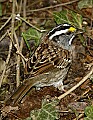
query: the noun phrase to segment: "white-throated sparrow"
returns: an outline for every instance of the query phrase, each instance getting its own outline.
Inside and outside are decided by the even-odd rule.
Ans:
[[[75,36],[76,30],[72,25],[68,24],[61,24],[54,28],[44,37],[42,41],[26,64],[26,67],[28,74],[29,81],[28,79],[23,82],[18,88],[15,92],[10,98],[11,99],[12,99],[14,103],[16,103],[20,101],[31,88],[31,87],[35,86],[39,88],[42,87],[46,86],[50,86],[52,85],[56,87],[61,90],[63,89],[63,81],[65,78],[67,74],[67,73],[72,61],[72,44],[71,46],[72,41]]]

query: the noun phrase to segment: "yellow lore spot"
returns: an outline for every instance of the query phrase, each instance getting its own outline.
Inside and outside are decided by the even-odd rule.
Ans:
[[[70,27],[69,30],[71,32],[75,32],[76,30],[76,28],[72,27]]]

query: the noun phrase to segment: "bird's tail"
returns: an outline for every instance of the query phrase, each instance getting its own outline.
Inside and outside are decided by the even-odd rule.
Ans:
[[[4,102],[9,105],[10,104],[15,105],[19,103],[22,99],[29,91],[34,85],[34,83],[36,83],[35,79],[31,78],[30,77],[30,81],[29,79],[25,80],[24,81],[17,89],[10,97],[11,98],[9,98]]]

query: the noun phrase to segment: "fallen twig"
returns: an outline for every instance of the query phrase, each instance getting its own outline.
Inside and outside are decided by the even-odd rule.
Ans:
[[[53,6],[50,6],[42,8],[32,10],[26,11],[29,12],[33,12],[47,10],[45,9],[50,9],[62,6],[68,5],[79,1],[80,0],[72,0],[74,1],[70,1],[65,3],[58,4]]]
[[[5,66],[3,72],[1,76],[0,83],[0,88],[2,83],[6,70],[6,68],[10,58],[12,47],[12,42],[10,40],[9,51],[6,61]]]
[[[5,22],[3,26],[2,24],[2,28],[1,26],[0,31],[4,28],[11,19],[11,15],[6,22]]]
[[[82,80],[69,90],[63,94],[58,97],[59,101],[60,100],[69,94],[77,88],[87,80],[93,73],[93,66],[90,71]]]

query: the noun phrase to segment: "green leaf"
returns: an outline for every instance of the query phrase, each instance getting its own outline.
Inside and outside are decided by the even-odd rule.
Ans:
[[[31,120],[33,119],[29,117],[27,118],[25,119],[27,120]]]
[[[83,17],[79,14],[69,10],[63,10],[60,12],[54,12],[53,16],[54,14],[54,20],[55,20],[57,24],[67,23],[71,24],[77,28],[82,29],[82,27]]]
[[[42,101],[42,105],[41,109],[37,110],[35,110],[31,111],[30,117],[28,118],[32,118],[32,120],[34,119],[33,118],[36,120],[52,120],[59,119],[59,113],[57,107],[56,109],[56,105],[60,102],[58,100],[54,100],[50,102],[49,102],[45,100]],[[26,118],[26,120],[27,120],[27,119]]]
[[[74,25],[75,26],[80,29],[82,29],[82,27],[83,17],[79,14],[76,13],[72,11],[70,11],[71,17],[72,17],[71,21]]]
[[[93,83],[93,73],[90,77],[91,82]]]
[[[88,116],[84,119],[93,120],[93,106],[87,106],[85,109],[85,115]]]
[[[40,42],[40,40],[42,33],[39,32],[35,29],[31,28],[26,31],[27,32],[22,33],[22,35],[24,39],[29,50],[30,50],[30,46],[28,42],[28,41],[33,40],[35,41],[35,46],[39,46],[38,45]]]
[[[54,17],[54,21],[55,20],[57,24],[68,23],[70,22],[67,15],[67,10],[64,10],[60,12],[55,12],[53,13]]]
[[[78,2],[78,5],[79,9],[86,8],[92,8],[93,6],[93,0],[80,0],[82,1]]]
[[[84,120],[93,120],[93,119],[86,117],[85,116]]]

